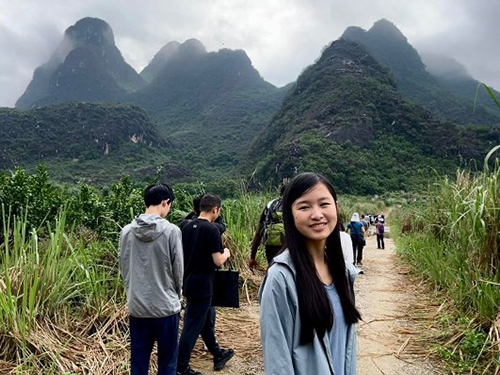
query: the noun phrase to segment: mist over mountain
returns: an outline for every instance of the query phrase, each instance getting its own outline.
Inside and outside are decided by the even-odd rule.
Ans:
[[[185,164],[184,177],[189,177],[188,169],[193,168],[205,172],[234,170],[240,157],[247,151],[254,137],[264,128],[278,108],[287,89],[279,89],[264,80],[257,71],[244,51],[226,49],[208,53],[202,43],[194,38],[181,43],[173,41],[161,48],[139,76],[124,60],[114,43],[113,33],[107,22],[92,18],[84,18],[66,30],[65,37],[48,62],[36,70],[32,81],[17,103],[17,107],[26,108],[65,102],[135,103],[145,109],[149,117],[157,123],[160,134],[168,138],[173,150]]]
[[[453,58],[442,55],[422,53],[420,55],[425,66],[427,71],[432,75],[440,78],[452,81],[453,80],[457,81],[462,80],[471,80],[473,79],[468,72],[465,66],[454,59]]]
[[[47,63],[36,69],[32,79],[25,92],[16,103],[16,107],[21,108],[71,101],[108,102],[116,102],[122,100],[127,92],[133,91],[144,86],[143,80],[131,66],[126,63],[115,44],[113,32],[110,26],[105,22],[96,18],[84,18],[66,30],[62,41]]]
[[[311,170],[323,173],[341,190],[357,193],[375,193],[416,187],[430,175],[432,167],[439,171],[452,171],[462,161],[484,156],[491,147],[500,141],[500,130],[496,127],[458,127],[451,123],[443,123],[435,119],[430,112],[404,98],[397,90],[397,86],[388,69],[381,66],[362,46],[341,38],[326,48],[316,63],[306,69],[301,75],[267,130],[260,135],[252,147],[246,164],[247,172],[253,174],[258,182],[270,180],[278,182],[299,172]]]
[[[427,69],[418,53],[408,42],[406,38],[394,24],[383,19],[378,21],[367,31],[357,27],[348,27],[343,34],[342,38],[358,43],[364,46],[375,59],[384,66],[388,67],[393,75],[399,91],[410,100],[429,110],[442,120],[447,120],[462,124],[496,124],[500,123],[500,116],[492,101],[485,92],[481,92],[476,106],[474,105],[476,80],[464,78],[459,81],[467,80],[469,84],[458,87],[447,83],[453,81],[440,75],[436,76],[430,73],[438,73],[438,64],[436,59],[429,61],[431,68]],[[452,69],[460,70],[454,62],[447,71],[450,78]],[[443,75],[443,68],[439,71]],[[458,77],[455,73],[454,77]]]
[[[171,59],[193,59],[205,55],[207,52],[203,44],[196,39],[190,39],[182,44],[176,41],[170,42],[163,46],[146,67],[141,71],[140,75],[147,83],[151,83]]]
[[[265,127],[279,107],[285,93],[264,80],[257,71],[244,51],[224,49],[208,53],[199,41],[192,39],[182,44],[168,44],[156,55],[151,64],[142,73],[150,72],[153,79],[149,85],[131,96],[131,100],[146,109],[159,124],[160,131],[169,138],[174,147],[190,155],[194,162],[199,163],[198,156],[202,159],[206,166],[222,169],[233,168],[250,145],[254,137]]]

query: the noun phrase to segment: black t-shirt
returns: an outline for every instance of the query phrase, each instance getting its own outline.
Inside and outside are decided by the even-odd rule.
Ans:
[[[184,295],[188,298],[193,298],[210,297],[213,293],[213,281],[216,266],[213,261],[212,254],[218,252],[223,253],[223,247],[220,233],[216,226],[206,220],[200,219],[194,219],[187,223],[182,229],[182,237],[184,256],[184,286],[183,284]]]

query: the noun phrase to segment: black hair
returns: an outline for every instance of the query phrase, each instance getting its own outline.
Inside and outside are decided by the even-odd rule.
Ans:
[[[320,174],[312,173],[303,173],[294,177],[287,185],[283,198],[283,214],[286,239],[286,246],[289,250],[290,256],[296,270],[296,284],[301,322],[300,343],[305,344],[312,342],[314,337],[314,331],[321,338],[333,327],[333,313],[330,301],[324,286],[317,274],[313,260],[306,247],[303,235],[296,228],[292,211],[292,204],[319,183],[323,183],[329,190],[335,202],[337,202],[336,192],[328,180]],[[341,244],[339,228],[340,223],[338,220],[335,228],[326,240],[326,258],[329,269],[334,279],[334,284],[340,299],[346,323],[351,324],[356,323],[361,317],[351,296]]]
[[[198,215],[200,214],[200,202],[203,196],[204,195],[200,195],[193,198],[193,210],[197,216]]]
[[[160,204],[163,200],[167,200],[170,204],[174,201],[175,197],[172,189],[168,185],[161,183],[155,184],[150,185],[145,189],[144,194],[144,200],[146,207],[150,207],[151,205],[155,206]]]
[[[282,197],[286,188],[286,183],[283,183],[280,188],[280,196]]]
[[[212,194],[206,194],[201,198],[200,203],[200,212],[208,212],[212,210],[214,208],[221,207],[222,202],[220,198],[216,195]]]

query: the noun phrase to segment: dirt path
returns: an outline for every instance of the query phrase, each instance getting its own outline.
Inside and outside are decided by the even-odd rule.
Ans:
[[[364,319],[358,326],[358,375],[428,375],[436,373],[430,364],[420,357],[411,356],[404,351],[405,346],[417,329],[408,319],[406,314],[413,298],[407,290],[409,283],[406,274],[396,262],[394,243],[392,239],[385,238],[386,250],[376,250],[376,236],[369,236],[364,252],[363,266],[364,274],[359,276],[356,283],[357,304]],[[219,313],[217,322],[218,337],[223,347],[234,347],[236,352],[235,358],[229,362],[225,369],[217,374],[263,374],[258,318],[258,305],[254,300],[251,305],[245,303],[240,310],[223,310]],[[211,356],[203,350],[200,339],[192,363],[193,367],[205,374],[216,374],[212,368]]]
[[[358,308],[361,312],[363,319],[358,328],[358,374],[365,375],[398,375],[402,374],[415,375],[435,374],[435,370],[425,359],[409,355],[404,350],[417,328],[408,318],[407,312],[415,298],[408,291],[409,281],[405,272],[402,267],[397,265],[394,241],[389,238],[385,238],[385,250],[377,250],[376,235],[367,238],[367,245],[364,250],[363,263],[364,274],[357,279],[356,286],[356,295]]]

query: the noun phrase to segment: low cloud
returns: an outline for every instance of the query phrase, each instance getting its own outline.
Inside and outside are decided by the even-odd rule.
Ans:
[[[275,85],[281,86],[296,79],[300,72],[317,59],[323,47],[339,37],[347,26],[355,25],[367,29],[380,18],[385,18],[396,24],[415,47],[432,53],[441,52],[464,64],[471,75],[500,88],[500,50],[496,46],[496,15],[500,14],[500,4],[493,0],[480,0],[473,2],[465,0],[430,2],[426,0],[403,2],[396,0],[360,0],[348,3],[340,0],[257,0],[250,2],[243,0],[194,0],[187,2],[167,0],[153,0],[145,2],[126,0],[71,2],[60,2],[53,0],[29,0],[14,2],[0,1],[3,10],[0,16],[0,47],[2,51],[0,62],[0,106],[12,106],[28,85],[35,68],[46,62],[61,40],[64,30],[84,17],[98,17],[108,22],[113,29],[117,45],[127,62],[139,72],[164,44],[174,40],[181,42],[196,37],[211,51],[223,48],[244,49],[261,75]]]

